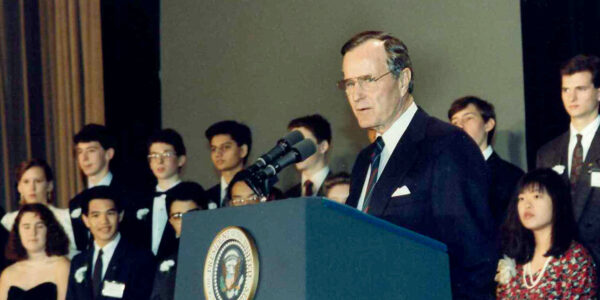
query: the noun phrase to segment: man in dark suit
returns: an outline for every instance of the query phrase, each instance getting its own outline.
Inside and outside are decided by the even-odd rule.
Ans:
[[[570,182],[573,208],[578,227],[580,241],[591,253],[598,266],[600,262],[600,183],[600,135],[598,129],[600,119],[598,112],[600,97],[600,58],[593,56],[579,55],[574,57],[562,66],[560,72],[562,76],[562,99],[564,107],[570,118],[570,129],[563,134],[541,147],[537,154],[537,167],[552,168]],[[596,273],[600,272],[599,267]]]
[[[235,174],[242,170],[247,162],[251,150],[252,142],[252,138],[250,128],[243,124],[230,120],[218,122],[212,125],[206,130],[205,135],[210,145],[211,159],[215,168],[220,176],[220,183],[210,188],[207,192],[207,196],[209,200],[209,209],[211,209],[224,206],[228,186]]]
[[[462,130],[429,116],[415,104],[412,96],[413,84],[413,71],[406,46],[400,40],[385,33],[369,31],[357,34],[342,47],[344,80],[339,82],[339,87],[344,91],[361,128],[376,130],[378,137],[374,143],[360,152],[352,170],[351,189],[347,204],[372,215],[440,241],[447,245],[450,263],[450,271],[453,297],[462,299],[469,298],[479,299],[492,298],[492,284],[496,266],[496,247],[493,241],[493,222],[488,204],[488,171],[482,156],[473,141]]]
[[[105,126],[96,124],[88,124],[81,129],[73,138],[78,166],[86,180],[86,186],[88,189],[96,186],[111,186],[115,191],[119,193],[122,200],[122,205],[125,210],[128,210],[130,206],[127,190],[127,185],[122,178],[113,174],[109,169],[109,165],[115,153],[115,139]],[[84,251],[90,244],[91,240],[89,232],[83,223],[81,218],[82,206],[82,201],[79,194],[69,201],[69,207],[74,235],[78,251]],[[123,232],[128,226],[126,219],[121,227]]]
[[[119,232],[119,223],[123,215],[118,196],[110,187],[99,186],[84,191],[81,197],[83,204],[82,220],[93,236],[93,246],[74,257],[71,263],[67,293],[67,299],[71,300],[100,299],[122,299],[141,300],[149,298],[156,264],[152,254],[148,251],[137,248],[129,243]]]
[[[477,97],[471,96],[467,96],[458,99],[453,102],[448,112],[448,118],[452,124],[463,129],[477,144],[483,155],[491,174],[489,203],[497,228],[501,225],[504,219],[507,207],[516,187],[518,181],[524,173],[520,168],[502,159],[493,149],[491,145],[495,131],[496,125],[496,115],[493,105]]]
[[[301,162],[295,164],[296,169],[300,172],[301,178],[301,182],[297,184],[284,193],[284,198],[288,198],[312,196],[324,196],[323,189],[323,183],[328,178],[331,172],[328,165],[328,155],[332,140],[331,128],[329,122],[319,114],[315,114],[294,119],[288,125],[288,131],[297,130],[301,132],[305,138],[313,141],[317,147],[317,151],[312,155]]]

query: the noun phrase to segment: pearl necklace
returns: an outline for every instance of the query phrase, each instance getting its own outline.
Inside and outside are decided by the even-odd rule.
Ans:
[[[539,282],[543,276],[547,267],[549,263],[553,256],[549,256],[546,260],[537,278],[534,279],[534,277],[531,271],[531,262],[527,263],[524,267],[523,274],[523,282],[525,286],[527,289],[531,289],[535,287]],[[530,280],[533,284],[529,285],[527,279],[527,275],[529,275]]]

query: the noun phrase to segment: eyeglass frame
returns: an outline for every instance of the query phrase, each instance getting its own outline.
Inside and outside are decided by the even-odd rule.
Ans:
[[[171,157],[177,157],[177,153],[176,153],[172,151],[165,151],[167,152],[159,153],[154,153],[147,155],[148,162],[149,161],[159,161],[167,159]]]
[[[351,82],[355,82],[354,88],[357,83],[361,88],[365,88],[365,83],[371,83],[375,84],[376,83],[381,79],[392,72],[393,71],[389,71],[379,76],[374,78],[373,76],[369,74],[356,77],[353,78],[343,79],[337,82],[337,88],[343,91],[346,92],[348,91],[347,83]]]
[[[181,220],[184,214],[195,211],[199,211],[202,209],[198,208],[194,208],[186,212],[182,212],[174,213],[169,216],[169,219],[180,220]]]
[[[262,197],[258,195],[254,194],[253,195],[245,197],[241,197],[237,198],[232,197],[229,201],[229,206],[232,206],[235,201],[237,205],[238,204],[257,203],[261,202]],[[252,198],[250,197],[255,198],[252,200],[248,200],[248,198]]]

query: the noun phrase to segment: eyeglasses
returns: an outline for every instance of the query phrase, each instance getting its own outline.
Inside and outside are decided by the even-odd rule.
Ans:
[[[345,91],[351,90],[353,88],[357,85],[366,90],[371,90],[375,88],[378,80],[391,73],[389,70],[388,72],[377,77],[373,77],[372,75],[365,75],[354,78],[351,78],[338,81],[337,85],[340,90]]]
[[[176,220],[181,220],[184,214],[195,211],[198,211],[202,209],[196,208],[194,209],[192,209],[186,212],[180,212],[171,214],[170,218]]]
[[[246,197],[238,196],[234,196],[230,201],[229,205],[232,206],[239,206],[247,204],[251,204],[259,202],[260,198],[258,195],[251,195]]]
[[[153,153],[148,155],[147,158],[150,161],[159,161],[165,159],[166,159],[177,156],[176,155],[176,153],[169,151],[168,152],[160,153]]]

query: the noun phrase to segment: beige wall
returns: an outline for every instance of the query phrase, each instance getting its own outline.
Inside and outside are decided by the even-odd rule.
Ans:
[[[212,167],[204,131],[212,123],[226,119],[236,119],[252,127],[254,143],[251,160],[270,148],[286,131],[286,125],[292,118],[319,112],[331,122],[333,131],[332,169],[349,171],[358,151],[368,143],[366,133],[360,129],[342,93],[335,88],[335,82],[341,78],[341,45],[354,34],[367,29],[388,31],[404,40],[408,47],[415,69],[415,101],[430,114],[446,121],[446,111],[453,99],[469,94],[477,95],[494,103],[498,117],[496,147],[500,155],[521,166],[525,166],[523,74],[519,1],[459,1],[404,0],[360,1],[352,0],[304,1],[280,0],[182,0],[161,2],[161,65],[163,126],[177,129],[185,139],[189,158],[185,178],[199,182],[207,188],[216,183],[218,179]],[[283,173],[281,185],[287,188],[296,175],[291,169]]]

